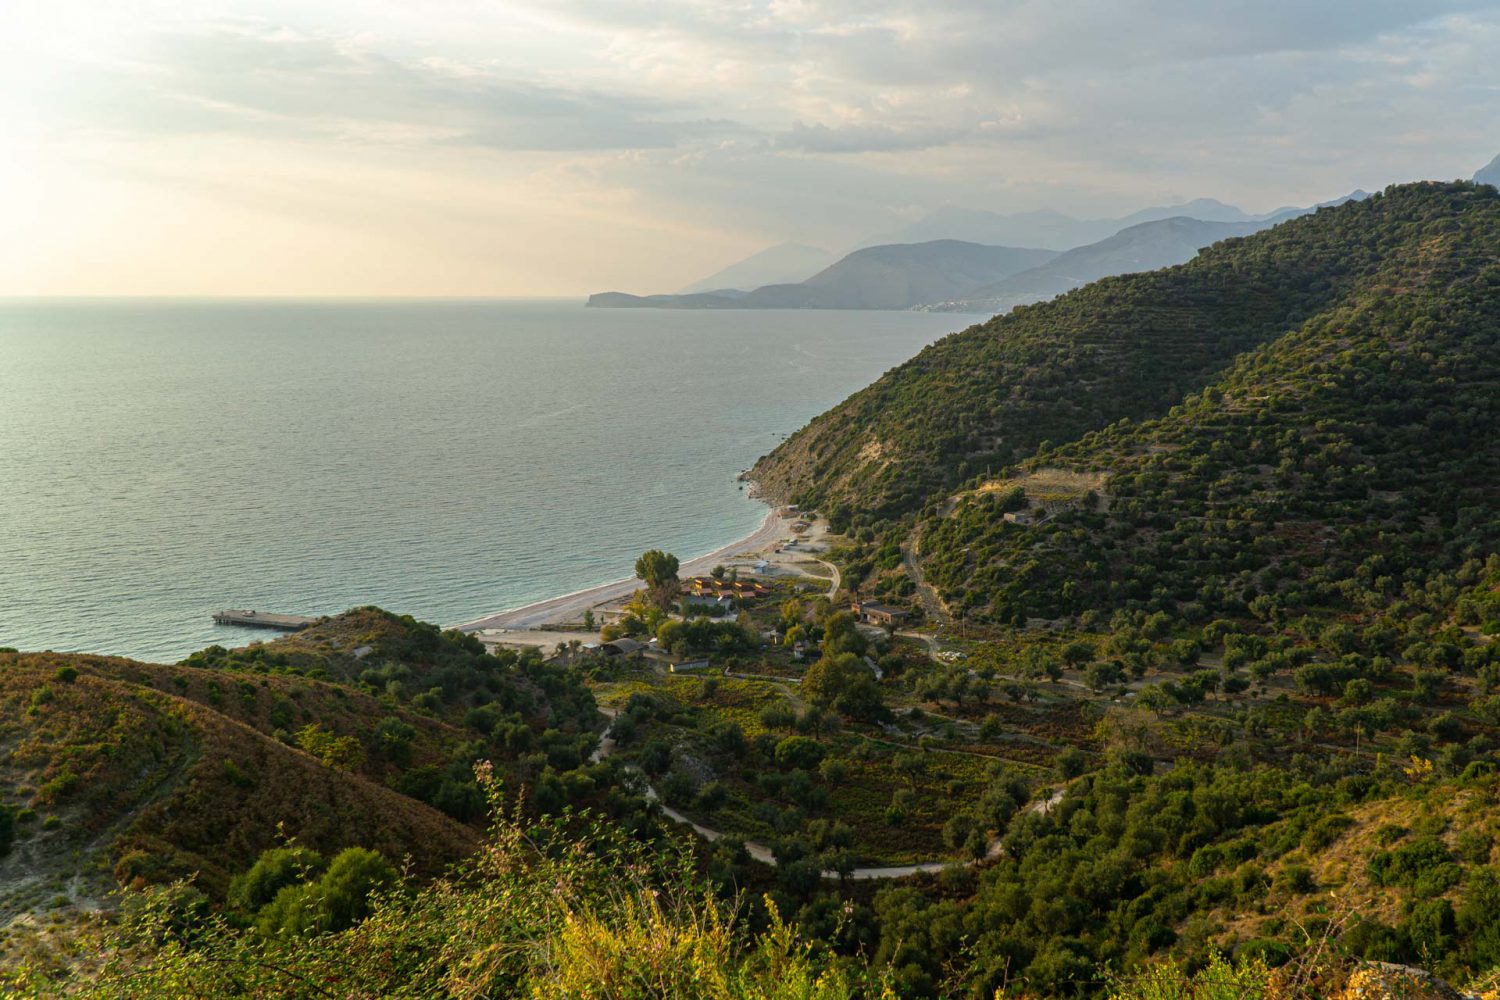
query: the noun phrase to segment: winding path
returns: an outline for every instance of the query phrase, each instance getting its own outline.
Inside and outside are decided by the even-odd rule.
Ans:
[[[900,547],[904,571],[915,586],[916,592],[928,620],[938,625],[952,623],[952,617],[935,588],[925,580],[920,564],[919,554],[921,539],[919,528]]]
[[[938,872],[954,865],[968,867],[997,858],[1003,853],[1003,844],[998,837],[988,843],[984,858],[965,861],[943,860],[905,865],[855,868],[846,874],[831,870],[821,871],[822,878],[832,880],[844,879],[857,880],[897,879]],[[666,804],[637,768],[631,767],[631,771],[641,777],[645,789],[644,798],[658,805],[664,815],[675,822],[686,824],[705,841],[714,842],[728,835],[699,824]],[[612,755],[618,747],[612,733],[618,709],[600,706],[599,711],[611,720],[590,760],[596,762]],[[754,860],[775,867],[778,863],[770,847],[757,842],[743,841],[746,851]],[[1049,798],[1029,804],[1024,811],[1047,813],[1062,799],[1065,789],[1058,789]]]
[[[830,601],[834,600],[841,585],[841,573],[838,567],[833,563],[823,559],[813,557],[813,561],[828,568],[831,574],[830,585],[826,595]]]

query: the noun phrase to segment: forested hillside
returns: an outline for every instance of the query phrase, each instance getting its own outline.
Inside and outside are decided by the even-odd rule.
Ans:
[[[928,575],[954,607],[1009,621],[1111,611],[1133,601],[1173,610],[1189,604],[1208,616],[1252,612],[1263,621],[1279,621],[1321,610],[1363,615],[1381,612],[1410,585],[1425,590],[1430,573],[1500,550],[1500,450],[1493,434],[1500,420],[1500,269],[1445,255],[1441,236],[1428,244],[1431,270],[1420,279],[1372,288],[1240,359],[1230,370],[1156,420],[1120,423],[1027,460],[1013,473],[962,497],[956,509],[924,522]],[[1101,483],[1093,498],[1059,506],[1043,525],[1020,529],[997,514],[1020,503],[1034,474],[1060,468]]]
[[[1188,264],[1162,271],[1102,280],[1051,302],[1025,307],[944,339],[803,428],[755,466],[754,476],[776,497],[835,510],[841,505],[879,519],[910,512],[973,479],[991,476],[1032,456],[1043,444],[1060,445],[1121,420],[1156,418],[1215,380],[1243,353],[1278,339],[1318,317],[1362,301],[1381,302],[1380,290],[1425,287],[1486,268],[1500,231],[1500,199],[1491,188],[1424,184],[1398,187],[1365,201],[1325,209],[1262,233],[1217,244]]]

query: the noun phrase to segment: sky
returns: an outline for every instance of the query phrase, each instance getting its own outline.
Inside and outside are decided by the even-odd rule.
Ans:
[[[603,290],[670,291],[775,242],[795,240],[839,252],[945,204],[1004,212],[1049,208],[1089,219],[1210,196],[1258,213],[1412,179],[1468,177],[1500,151],[1500,0],[530,0],[333,0],[153,2],[142,0],[6,0],[0,7],[0,219],[0,295],[551,296]]]

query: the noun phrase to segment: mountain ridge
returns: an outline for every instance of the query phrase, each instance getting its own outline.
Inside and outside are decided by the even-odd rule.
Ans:
[[[980,245],[956,240],[943,240],[926,243],[868,247],[849,254],[804,281],[794,284],[768,285],[743,293],[716,292],[687,295],[634,296],[616,292],[591,295],[587,304],[594,307],[713,308],[758,309],[803,308],[844,309],[904,309],[961,294],[965,290],[1026,270],[1055,256],[1053,251]]]
[[[1224,238],[1247,235],[1308,213],[1368,196],[1361,189],[1306,209],[1285,208],[1256,217],[1212,199],[1199,199],[1177,207],[1145,209],[1120,219],[1081,223],[1052,210],[1007,216],[945,208],[931,214],[924,223],[947,235],[919,242],[887,243],[855,249],[823,270],[800,282],[761,285],[748,291],[722,285],[722,273],[695,285],[701,290],[675,294],[636,295],[620,292],[594,293],[586,305],[607,308],[749,309],[765,308],[917,309],[991,314],[1052,297],[1099,278],[1185,263],[1205,246]],[[955,234],[995,237],[999,226],[1018,219],[1050,225],[1076,224],[1071,238],[1090,238],[1062,252],[1044,249],[1022,250],[1028,242],[992,242],[955,238]],[[1010,266],[1024,257],[1003,258],[1006,248],[1016,255],[1032,255],[1027,267]]]
[[[1184,216],[1134,224],[1099,242],[1068,251],[1039,266],[971,291],[961,300],[928,305],[929,310],[983,313],[1003,313],[1014,307],[1048,299],[1104,277],[1155,270],[1188,262],[1203,248],[1224,239],[1247,236],[1285,220],[1236,222],[1209,222]]]
[[[861,241],[855,248],[884,243],[918,242],[937,239],[954,238],[993,245],[1036,246],[1061,252],[1097,242],[1134,225],[1179,216],[1185,216],[1211,222],[1248,222],[1260,218],[1212,198],[1201,198],[1179,204],[1144,208],[1117,218],[1080,219],[1052,208],[1012,213],[1000,213],[951,205],[943,206],[908,224]]]
[[[765,285],[797,283],[835,262],[835,256],[827,250],[794,242],[785,242],[764,249],[733,263],[678,290],[679,295],[687,294],[721,292],[727,290],[747,290]]]

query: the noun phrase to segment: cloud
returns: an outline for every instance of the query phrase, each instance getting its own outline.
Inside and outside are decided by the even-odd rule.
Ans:
[[[400,60],[353,41],[243,23],[172,32],[156,38],[142,58],[95,74],[75,92],[73,105],[97,128],[167,134],[202,133],[253,134],[369,142],[457,144],[520,151],[668,148],[687,140],[737,130],[733,122],[696,115],[682,100],[618,91],[564,87],[510,77],[493,67],[440,59]]]
[[[117,18],[122,43],[51,44],[54,60],[0,58],[0,113],[20,106],[19,119],[69,139],[37,146],[65,150],[103,136],[88,168],[105,172],[128,161],[170,178],[186,146],[197,163],[234,161],[248,148],[282,180],[256,196],[257,209],[290,191],[335,189],[356,168],[375,170],[364,192],[378,191],[386,176],[411,178],[413,205],[393,243],[421,248],[424,216],[434,241],[487,190],[503,203],[506,220],[547,231],[546,213],[581,211],[601,244],[671,246],[679,260],[726,259],[787,238],[837,247],[943,204],[1007,211],[1051,208],[1086,217],[1119,216],[1145,206],[1210,195],[1257,211],[1423,176],[1466,176],[1495,155],[1500,88],[1500,0],[801,0],[430,0],[256,0],[257,18],[237,14],[245,0],[200,0],[201,19]],[[640,254],[613,272],[578,276],[579,289],[629,284],[656,264]],[[227,170],[214,199],[250,185],[244,170]],[[658,287],[676,287],[698,275],[663,272]],[[343,221],[359,211],[335,205],[328,217]],[[48,0],[82,10],[86,0]]]
[[[772,137],[771,143],[774,149],[806,152],[846,154],[926,149],[955,143],[965,135],[965,130],[936,127],[883,125],[878,124],[829,126],[798,121],[791,128]]]

